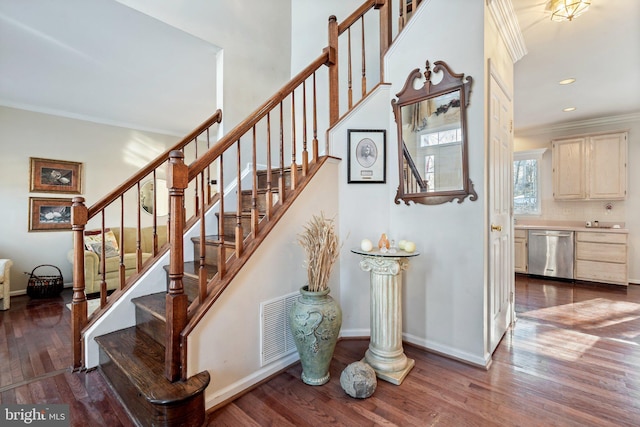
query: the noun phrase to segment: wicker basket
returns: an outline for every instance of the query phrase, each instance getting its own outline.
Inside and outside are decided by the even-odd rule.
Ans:
[[[41,265],[34,268],[31,273],[24,272],[30,275],[28,282],[27,291],[28,296],[32,298],[50,298],[59,296],[63,289],[63,277],[59,268],[53,265],[48,265]],[[36,275],[35,273],[37,269],[42,267],[52,267],[58,271],[58,275]]]

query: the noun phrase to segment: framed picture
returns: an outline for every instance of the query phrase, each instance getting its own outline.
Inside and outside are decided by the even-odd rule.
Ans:
[[[64,231],[72,229],[71,220],[71,211],[72,199],[62,198],[47,198],[29,197],[29,231]]]
[[[30,192],[37,192],[66,193],[75,194],[81,194],[81,186],[82,163],[66,161],[37,158],[30,158]]]
[[[348,183],[386,183],[386,130],[348,130]]]

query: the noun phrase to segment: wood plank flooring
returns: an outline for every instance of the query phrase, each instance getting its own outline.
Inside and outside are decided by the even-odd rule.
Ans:
[[[487,371],[405,345],[407,356],[416,360],[416,365],[400,387],[380,380],[372,397],[362,400],[349,398],[340,387],[339,376],[344,368],[364,355],[368,342],[360,340],[342,340],[338,344],[332,365],[330,383],[320,387],[305,386],[300,379],[301,367],[297,364],[244,396],[209,415],[209,426],[313,426],[317,425],[374,426],[640,426],[640,286],[633,285],[626,289],[536,279],[525,276],[516,276],[516,326],[509,330],[494,354],[491,368]]]
[[[640,286],[632,285],[626,289],[541,280],[517,275],[516,306],[518,320],[515,327],[508,332],[494,354],[492,368],[486,371],[406,345],[404,350],[417,364],[400,387],[380,380],[374,396],[362,400],[349,398],[339,386],[340,373],[348,364],[360,359],[369,344],[366,340],[342,340],[338,344],[332,366],[330,383],[319,387],[306,386],[300,379],[300,365],[296,364],[228,405],[208,414],[208,426],[306,426],[325,425],[350,426],[640,426]],[[0,313],[0,405],[14,403],[70,403],[71,426],[133,426],[126,412],[98,372],[73,373],[69,368],[71,362],[69,325],[70,315],[64,304],[70,300],[71,292],[66,289],[61,298],[46,300],[31,300],[27,297],[13,297],[11,310]]]

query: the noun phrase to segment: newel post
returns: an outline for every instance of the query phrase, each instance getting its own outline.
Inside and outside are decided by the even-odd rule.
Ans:
[[[84,230],[88,220],[88,210],[84,203],[85,199],[79,196],[72,199],[71,216],[73,243],[74,252],[73,259],[73,292],[71,310],[71,322],[73,346],[73,369],[76,370],[81,368],[83,364],[82,347],[82,331],[87,323],[87,302],[85,292]]]
[[[329,59],[327,64],[329,67],[329,119],[330,125],[334,125],[339,119],[339,86],[338,55],[338,42],[339,30],[337,20],[337,18],[333,15],[329,17],[328,30],[328,48]]]
[[[180,335],[187,323],[187,313],[188,303],[187,296],[184,292],[182,279],[184,271],[183,242],[183,230],[185,222],[184,199],[184,191],[188,185],[188,167],[184,162],[184,154],[177,149],[169,153],[168,182],[170,201],[170,216],[171,220],[170,235],[170,251],[169,288],[166,297],[166,332],[165,355],[165,376],[170,381],[175,381],[180,378],[181,370],[181,362]]]

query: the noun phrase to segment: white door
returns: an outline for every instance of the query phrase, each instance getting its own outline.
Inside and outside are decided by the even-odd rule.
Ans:
[[[494,351],[512,321],[513,305],[514,275],[513,265],[512,202],[512,102],[492,70],[490,71],[490,94],[489,159],[489,204],[490,208],[489,219],[489,295],[490,313],[489,337],[490,353]]]

